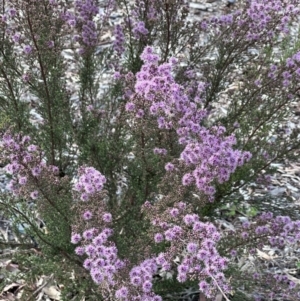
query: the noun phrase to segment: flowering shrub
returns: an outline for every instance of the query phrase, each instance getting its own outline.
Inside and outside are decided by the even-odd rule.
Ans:
[[[0,102],[4,117],[1,126],[1,160],[9,179],[1,207],[16,223],[27,224],[26,235],[18,239],[35,243],[43,255],[43,265],[37,256],[29,263],[37,273],[55,273],[56,279],[65,283],[64,299],[80,298],[82,294],[98,300],[158,301],[165,300],[170,292],[188,285],[196,287],[207,300],[212,300],[220,293],[228,301],[238,285],[238,275],[229,271],[237,267],[235,258],[244,252],[249,252],[266,244],[280,248],[298,243],[300,236],[299,221],[293,221],[287,216],[273,217],[272,213],[265,213],[239,226],[237,231],[228,234],[218,226],[214,209],[228,202],[240,187],[257,178],[266,183],[272,162],[293,154],[300,144],[297,130],[291,131],[273,141],[272,136],[290,113],[288,107],[299,95],[300,62],[299,41],[290,33],[299,12],[299,1],[245,1],[239,10],[209,19],[191,20],[187,1],[146,0],[141,2],[81,0],[71,1],[48,0],[12,1],[2,2],[0,54]],[[254,275],[243,273],[248,282],[266,279],[270,298],[286,296],[297,300],[297,284],[281,275],[267,275],[260,271]],[[102,38],[108,29],[114,36],[105,49]],[[119,8],[125,14],[116,22],[113,13]],[[64,265],[64,274],[59,271],[60,264]],[[76,297],[74,288],[81,285]]]

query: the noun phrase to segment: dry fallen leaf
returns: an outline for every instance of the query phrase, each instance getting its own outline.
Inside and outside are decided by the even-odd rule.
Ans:
[[[61,300],[61,294],[56,287],[57,286],[51,285],[53,286],[48,286],[44,287],[42,291],[52,299],[57,300]]]
[[[264,259],[270,261],[268,260],[272,260],[278,257],[277,255],[273,256],[266,254],[268,253],[263,252],[258,249],[256,249],[257,253],[257,256]]]
[[[0,299],[0,301],[16,301],[16,296],[14,294],[7,292],[9,293],[5,294],[5,298],[4,297],[0,297],[0,298],[4,298],[4,299]]]
[[[12,261],[10,260],[6,262],[6,266],[5,269],[9,272],[13,274],[18,274],[16,273],[20,272],[19,267],[18,269],[19,265],[18,264],[14,264],[10,262]]]
[[[18,288],[21,284],[16,283],[12,283],[10,284],[5,286],[1,293],[1,295],[4,293],[16,288],[17,286]]]

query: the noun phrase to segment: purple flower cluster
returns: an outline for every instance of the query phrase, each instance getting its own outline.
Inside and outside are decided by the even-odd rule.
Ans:
[[[79,177],[78,181],[74,186],[74,190],[80,193],[80,197],[82,201],[88,201],[90,197],[96,194],[102,190],[103,186],[106,182],[106,178],[98,171],[92,167],[81,167],[79,170]]]
[[[139,39],[147,35],[148,34],[148,30],[145,27],[145,23],[141,21],[140,21],[136,23],[132,31],[133,31],[134,37],[137,39]]]
[[[108,241],[108,239],[113,233],[112,229],[108,228],[105,228],[99,233],[98,229],[92,228],[83,232],[82,236],[77,233],[72,233],[71,242],[76,245],[84,239],[83,246],[80,246],[75,249],[75,253],[80,256],[86,255],[87,257],[85,260],[83,265],[85,269],[89,270],[93,280],[96,284],[100,284],[104,282],[110,285],[115,285],[115,274],[126,265],[126,264],[117,257],[117,249],[113,243]]]
[[[281,37],[281,36],[289,33],[289,28],[292,21],[296,18],[299,13],[299,8],[295,2],[291,1],[271,0],[272,1],[256,0],[252,0],[248,2],[245,10],[238,10],[228,15],[223,15],[219,17],[214,17],[209,20],[202,21],[199,26],[202,32],[212,30],[217,35],[221,35],[224,29],[230,27],[230,32],[226,35],[226,39],[233,40],[244,32],[246,41],[250,42],[261,43],[261,44],[271,42]]]
[[[3,147],[3,151],[1,155],[1,159],[9,162],[5,168],[7,173],[11,174],[12,178],[7,187],[11,191],[16,195],[26,195],[28,190],[32,192],[28,193],[32,199],[38,199],[39,194],[32,182],[33,178],[39,178],[43,172],[50,173],[56,175],[59,173],[59,169],[55,166],[46,166],[45,162],[42,161],[43,153],[36,145],[30,144],[31,138],[28,136],[16,135],[14,136],[9,133],[5,133],[2,137],[1,142]]]
[[[228,232],[222,239],[224,243],[231,247],[235,245],[238,249],[232,248],[230,251],[231,256],[234,257],[238,254],[245,254],[245,250],[248,250],[249,254],[253,255],[257,254],[257,249],[261,249],[264,245],[270,245],[274,249],[296,249],[300,240],[300,220],[293,221],[289,216],[276,216],[271,212],[264,212],[251,221],[246,221],[242,222],[242,227],[237,227],[235,232]],[[292,281],[282,274],[274,274],[265,271],[265,265],[260,266],[259,260],[255,265],[256,267],[256,273],[250,275],[253,279],[263,281],[268,284],[269,289],[272,294],[272,298],[280,299],[284,294],[287,299],[293,299],[297,294],[296,301],[299,297],[299,291],[296,287],[296,283]]]
[[[280,69],[277,65],[273,64],[269,67],[268,77],[274,80],[278,80],[278,79],[282,81],[282,86],[285,87],[290,87],[294,80],[295,84],[299,81],[300,77],[300,52],[297,52],[292,56],[286,59],[286,61],[285,70],[281,68]]]
[[[124,45],[125,41],[125,37],[123,31],[122,26],[118,24],[117,26],[116,24],[114,31],[114,35],[115,39],[113,44],[114,52],[115,50],[117,54],[120,55],[125,51]]]
[[[256,218],[254,222],[244,221],[241,228],[235,233],[239,236],[235,240],[241,239],[244,240],[244,244],[250,244],[255,239],[256,243],[261,243],[265,244],[268,242],[273,247],[279,248],[283,248],[289,245],[294,245],[300,242],[300,220],[293,221],[289,216],[274,216],[272,212],[264,212]],[[234,249],[234,254],[236,251]]]
[[[184,175],[182,179],[183,185],[190,185],[195,183],[198,189],[211,197],[214,195],[215,191],[213,184],[215,178],[219,183],[223,183],[229,180],[230,174],[234,172],[237,167],[241,166],[251,158],[251,154],[248,152],[242,152],[238,150],[233,150],[233,146],[236,142],[236,138],[232,135],[228,137],[223,137],[224,128],[220,126],[221,127],[213,127],[210,131],[206,129],[201,129],[201,138],[200,142],[194,143],[189,143],[181,154],[181,159],[189,166],[195,166],[195,169],[191,172]]]
[[[95,0],[75,0],[75,13],[68,11],[62,16],[65,21],[72,27],[76,28],[80,32],[80,36],[79,41],[82,42],[85,47],[92,47],[96,45],[98,37],[97,36],[97,30],[95,22],[93,20],[95,16],[99,13],[99,9]]]
[[[151,32],[151,27],[150,23],[157,20],[164,10],[161,9],[164,4],[163,2],[150,0],[145,5],[145,1],[135,1],[134,5],[128,7],[129,13],[125,20],[124,24],[116,26],[114,32],[114,49],[120,56],[124,51],[125,33],[130,36],[131,43],[133,42],[140,43],[141,39],[146,41],[150,30]],[[143,20],[147,20],[146,22]]]
[[[236,168],[242,165],[251,158],[250,152],[242,152],[238,150],[233,150],[236,140],[233,135],[226,137],[224,136],[226,129],[221,126],[214,126],[210,130],[200,125],[201,121],[207,116],[207,112],[199,107],[202,101],[199,95],[204,88],[205,84],[199,83],[197,88],[198,96],[191,100],[183,86],[176,83],[172,74],[172,68],[176,63],[176,58],[171,58],[168,63],[158,65],[159,56],[153,53],[153,49],[147,45],[140,58],[145,62],[140,71],[136,76],[135,92],[126,105],[126,110],[134,115],[135,118],[143,118],[144,115],[151,115],[157,117],[158,128],[163,129],[175,129],[178,135],[178,140],[180,144],[185,145],[185,150],[180,154],[180,159],[184,161],[191,172],[184,175],[182,179],[183,185],[189,185],[194,184],[212,200],[215,192],[213,183],[216,178],[219,183],[227,181]]]
[[[180,261],[177,267],[177,281],[184,282],[190,279],[200,279],[199,288],[207,297],[211,297],[217,284],[226,293],[230,290],[223,273],[227,266],[228,260],[220,256],[216,248],[221,236],[214,225],[208,222],[201,222],[198,214],[186,214],[187,204],[182,202],[175,205],[175,207],[168,209],[164,219],[155,217],[151,224],[157,228],[159,232],[154,235],[154,239],[156,243],[167,241],[171,243],[170,248],[164,253],[160,253],[156,258],[157,265],[163,270],[167,271],[171,269],[171,265],[176,256],[180,256]],[[206,279],[213,279],[213,282],[209,284]]]
[[[259,216],[260,223],[255,229],[255,233],[258,235],[269,236],[269,242],[272,246],[276,246],[282,248],[290,244],[294,244],[299,243],[300,239],[300,220],[296,221],[292,221],[289,216],[276,216],[275,218],[271,212],[265,212]]]
[[[97,204],[96,210],[89,210],[85,205],[81,218],[90,225],[91,220],[97,221],[97,227],[85,228],[87,224],[83,226],[83,230],[74,232],[71,237],[71,243],[76,244],[81,243],[81,246],[76,247],[75,252],[78,256],[86,256],[83,266],[89,271],[93,281],[97,284],[104,284],[110,286],[117,286],[116,280],[119,270],[125,267],[125,263],[117,257],[117,248],[113,242],[108,239],[114,234],[111,228],[106,227],[106,225],[112,222],[112,216],[109,212],[104,212],[105,203]],[[83,201],[90,201],[94,198],[98,202],[103,186],[106,182],[106,178],[98,171],[92,167],[81,166],[78,171],[79,177],[78,182],[74,184],[75,198],[79,197]],[[93,201],[90,207],[93,208]]]
[[[273,20],[277,20],[279,17],[279,24],[277,24],[277,31],[284,33],[289,33],[289,23],[291,22],[291,18],[295,16],[299,13],[299,8],[289,3],[283,1],[277,0],[268,1],[256,0],[255,1],[251,1],[250,6],[247,11],[248,16],[251,21],[251,27],[249,33],[248,31],[247,39],[252,40],[258,40],[262,36],[266,35],[272,38],[275,34],[273,24]]]
[[[147,259],[137,266],[133,267],[129,273],[130,277],[130,284],[126,287],[124,286],[117,290],[115,295],[117,299],[129,301],[131,300],[140,301],[146,300],[153,301],[162,301],[162,298],[154,293],[152,289],[153,285],[153,276],[157,271],[157,265],[155,259],[151,258],[152,259]]]
[[[82,244],[75,248],[75,253],[79,256],[87,256],[83,264],[84,268],[88,270],[94,282],[99,285],[109,286],[114,287],[116,299],[129,301],[134,300],[142,300],[162,301],[161,297],[154,294],[152,290],[153,282],[152,284],[153,276],[157,271],[157,266],[155,258],[145,260],[137,266],[135,266],[129,271],[127,286],[124,285],[124,274],[120,271],[128,265],[126,263],[118,258],[118,250],[114,243],[109,240],[114,231],[110,228],[103,228],[101,232],[98,228],[90,228],[85,230],[82,234],[77,233],[73,233],[71,237],[71,244]],[[112,216],[108,213],[103,213],[103,221],[109,224],[112,220]],[[92,216],[91,212],[87,210],[84,213],[84,220],[89,220]]]

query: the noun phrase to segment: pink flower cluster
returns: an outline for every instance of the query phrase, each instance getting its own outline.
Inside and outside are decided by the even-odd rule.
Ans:
[[[43,153],[35,144],[30,144],[31,138],[27,136],[18,135],[14,136],[9,133],[5,133],[2,137],[1,142],[3,146],[3,151],[1,155],[2,159],[11,162],[7,164],[5,168],[7,172],[13,176],[8,185],[8,189],[16,195],[24,194],[31,189],[30,196],[33,199],[37,199],[39,195],[38,191],[32,183],[35,179],[39,177],[43,171],[56,175],[60,172],[57,166],[46,166],[42,159],[43,157]]]
[[[272,37],[275,35],[278,35],[278,31],[284,33],[289,33],[289,23],[291,22],[291,18],[295,16],[299,13],[299,8],[292,4],[279,0],[273,0],[268,2],[261,0],[254,0],[256,1],[251,1],[250,6],[247,11],[248,16],[251,21],[251,28],[247,36],[248,40],[256,40],[265,35]],[[276,29],[273,26],[273,21],[279,19],[279,23]],[[275,29],[277,32],[275,34]],[[242,20],[241,23],[242,26]]]
[[[124,286],[117,290],[115,296],[118,300],[131,301],[131,300],[136,301],[142,301],[146,300],[153,301],[162,301],[162,298],[154,293],[152,289],[153,285],[153,276],[157,271],[158,267],[154,258],[150,258],[145,260],[137,266],[133,267],[129,273],[130,277],[130,285]]]
[[[63,18],[71,27],[75,27],[80,33],[80,37],[78,37],[78,40],[83,43],[84,47],[92,46],[96,46],[98,37],[97,34],[97,30],[96,25],[93,19],[100,12],[97,5],[97,1],[93,0],[75,0],[75,13],[68,11],[63,14]]]
[[[125,266],[125,263],[117,258],[117,249],[113,243],[107,240],[113,233],[112,229],[108,228],[105,228],[99,233],[98,229],[92,228],[83,232],[82,236],[77,233],[73,233],[70,241],[74,244],[78,244],[81,240],[83,245],[75,248],[75,253],[80,256],[86,255],[87,257],[85,260],[83,265],[85,269],[89,270],[93,280],[96,284],[100,284],[104,282],[110,285],[114,285],[115,283],[114,278],[116,273]]]
[[[125,50],[124,45],[125,41],[125,37],[123,31],[122,26],[118,24],[118,25],[115,26],[114,33],[115,39],[113,45],[114,50],[116,51],[118,55],[121,55]]]
[[[299,8],[295,2],[289,1],[273,0],[269,1],[259,0],[253,0],[248,2],[247,9],[245,10],[238,10],[228,15],[223,15],[219,17],[214,17],[207,21],[203,21],[199,24],[201,29],[207,31],[212,28],[217,34],[222,32],[222,28],[231,26],[231,30],[228,37],[233,39],[245,30],[246,40],[250,42],[270,42],[279,37],[280,35],[289,33],[289,27],[292,21],[299,13]]]
[[[156,263],[162,270],[169,271],[176,256],[180,256],[180,261],[177,267],[177,281],[181,282],[185,282],[190,279],[199,279],[199,289],[208,297],[212,297],[217,285],[227,293],[230,289],[227,283],[223,272],[227,267],[228,259],[220,256],[216,248],[221,236],[214,225],[208,222],[202,222],[197,214],[186,214],[187,203],[181,202],[167,210],[168,215],[164,214],[165,218],[156,218],[152,221],[152,225],[159,230],[154,236],[155,243],[160,243],[164,241],[171,243],[171,247],[167,249],[165,253],[160,253],[156,258]],[[210,284],[206,281],[209,279],[213,280]],[[149,203],[145,206],[151,206],[152,210],[155,210]]]
[[[164,4],[159,1],[147,1],[146,5],[144,1],[135,1],[134,5],[131,7],[128,6],[130,18],[129,16],[125,18],[125,23],[121,25],[116,25],[114,32],[115,41],[114,42],[114,49],[120,56],[125,50],[123,46],[125,41],[125,33],[129,33],[130,38],[138,42],[142,40],[146,40],[150,29],[147,28],[150,23],[142,21],[145,18],[151,22],[156,21],[159,17],[163,10],[161,9]]]
[[[144,36],[148,34],[148,31],[145,26],[145,23],[141,21],[140,21],[138,22],[137,22],[132,31],[133,31],[134,36],[138,39],[143,37]]]
[[[106,178],[98,171],[95,168],[91,167],[81,167],[79,170],[79,177],[78,181],[74,186],[74,190],[80,193],[80,197],[82,201],[88,201],[88,200],[92,195],[96,194],[102,190],[103,186],[106,182]]]
[[[286,59],[286,64],[284,69],[278,67],[277,65],[273,64],[269,67],[269,71],[267,75],[267,76],[273,80],[278,80],[278,79],[282,81],[282,86],[285,87],[290,87],[294,81],[296,86],[300,78],[300,52],[297,52],[292,56]]]
[[[110,285],[115,285],[114,277],[118,270],[124,267],[124,262],[117,258],[117,249],[113,242],[109,241],[109,237],[113,234],[113,229],[104,226],[101,231],[97,228],[90,228],[85,230],[82,234],[78,233],[73,233],[71,237],[71,243],[77,244],[81,241],[81,246],[76,247],[75,253],[80,256],[87,256],[83,265],[90,273],[93,280],[96,284],[106,283]],[[103,189],[103,186],[106,182],[106,178],[98,171],[92,167],[79,167],[79,180],[74,186],[74,190],[78,192],[82,201],[88,201],[92,196],[96,197],[99,192]],[[102,213],[102,221],[98,220],[99,224],[108,224],[112,222],[112,216],[110,213],[101,211]],[[92,211],[86,210],[83,214],[83,219],[86,221],[92,220],[93,216]],[[103,206],[99,206],[100,209]]]
[[[213,200],[213,196],[215,192],[214,183],[216,179],[220,183],[227,181],[236,168],[241,165],[250,160],[251,156],[250,152],[243,152],[233,149],[237,139],[233,136],[225,137],[226,128],[219,126],[214,126],[210,130],[200,124],[207,115],[206,110],[199,108],[203,100],[199,97],[205,86],[202,82],[198,84],[197,95],[192,101],[184,87],[176,83],[172,74],[172,68],[176,63],[176,59],[172,58],[166,63],[158,66],[159,56],[154,53],[152,48],[147,46],[142,53],[141,58],[144,62],[140,72],[136,74],[135,94],[132,95],[130,100],[126,103],[126,110],[134,114],[134,118],[142,118],[149,115],[156,116],[159,129],[175,129],[178,135],[178,142],[186,147],[181,154],[179,158],[185,162],[190,171],[183,176],[182,181],[183,185],[188,185],[195,184],[199,190],[208,195],[210,200]]]
[[[272,246],[276,246],[282,248],[288,245],[293,244],[299,243],[300,239],[300,220],[294,221],[293,222],[289,216],[278,216],[274,217],[272,212],[265,212],[259,216],[260,224],[263,223],[264,225],[258,225],[255,230],[256,235],[267,235],[269,238],[269,242]]]

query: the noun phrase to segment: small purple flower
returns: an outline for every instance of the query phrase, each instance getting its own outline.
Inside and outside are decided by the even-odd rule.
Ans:
[[[179,202],[177,205],[180,210],[184,210],[186,207],[186,203],[182,202]]]
[[[32,144],[33,145],[29,145],[27,148],[27,149],[29,152],[33,152],[37,151],[37,146]]]
[[[142,281],[140,277],[139,276],[135,276],[131,278],[131,282],[134,286],[138,286],[141,285]]]
[[[193,183],[194,179],[192,175],[190,174],[185,174],[182,179],[182,184],[185,186],[191,185]]]
[[[167,163],[165,166],[165,170],[167,171],[171,171],[174,170],[174,165],[171,163]]]
[[[185,224],[188,225],[192,225],[194,223],[194,219],[192,215],[190,214],[188,214],[184,216],[184,220],[183,218]]]
[[[87,240],[93,239],[94,235],[94,233],[93,229],[89,229],[83,232],[83,237]]]
[[[9,9],[9,14],[11,17],[15,17],[17,12],[16,13],[16,9],[12,8]]]
[[[91,257],[96,253],[96,249],[93,245],[89,245],[85,247],[85,253],[90,257]]]
[[[8,173],[13,174],[14,174],[19,171],[20,167],[20,165],[18,163],[14,162],[12,164],[8,164],[5,168]]]
[[[207,282],[206,281],[202,281],[199,283],[199,287],[200,291],[205,292],[209,286]]]
[[[76,20],[74,19],[72,19],[68,21],[68,24],[72,27],[74,27],[76,24]]]
[[[19,180],[19,184],[21,185],[25,185],[27,182],[27,177],[20,177]]]
[[[111,236],[113,234],[113,230],[109,228],[106,228],[102,230],[104,231],[100,232],[107,237]]]
[[[34,200],[37,199],[39,194],[37,190],[34,191],[30,193],[30,197]]]
[[[175,236],[174,232],[170,229],[166,231],[165,234],[165,239],[168,241],[172,241],[175,237]]]
[[[23,48],[24,53],[26,54],[30,54],[32,51],[32,47],[29,45],[25,45]]]
[[[173,217],[175,217],[179,215],[179,210],[176,208],[172,208],[170,211],[170,215]]]
[[[142,287],[142,288],[145,293],[149,293],[152,289],[152,283],[149,281],[145,281]]]
[[[98,268],[95,268],[91,269],[91,276],[93,280],[96,284],[101,284],[103,280],[103,275],[101,271],[102,270],[96,269]]]
[[[93,215],[92,214],[89,210],[88,210],[84,212],[83,216],[84,220],[90,220],[91,219]]]
[[[128,288],[124,286],[122,287],[118,290],[116,291],[115,296],[118,299],[125,299],[127,297],[128,293]]]
[[[179,273],[184,274],[182,273],[187,273],[189,269],[188,265],[182,264],[180,265],[179,265],[177,269]]]
[[[118,80],[121,79],[121,75],[120,72],[115,72],[114,75],[114,79]]]
[[[195,253],[197,251],[198,247],[199,246],[195,243],[192,242],[188,243],[187,247],[187,251],[190,253]]]
[[[105,266],[105,264],[106,264],[104,259],[103,258],[99,258],[97,259],[93,262],[93,266],[96,267],[100,268]]]
[[[80,256],[84,255],[85,251],[85,248],[83,247],[76,247],[75,250],[75,255],[76,253],[79,257]]]
[[[24,82],[28,82],[30,79],[30,75],[27,73],[26,73],[22,75],[22,79]]]
[[[104,213],[102,218],[104,222],[108,223],[112,222],[112,215],[109,213]]]
[[[184,273],[178,273],[177,277],[175,278],[179,281],[178,282],[182,283],[186,281],[187,279],[187,275]]]
[[[154,148],[153,150],[154,154],[166,155],[167,154],[167,150],[162,148]]]
[[[237,251],[235,250],[231,250],[230,253],[232,257],[235,257],[237,255]]]
[[[289,287],[290,289],[294,289],[296,287],[296,283],[292,281],[289,282]]]
[[[51,171],[52,169],[53,174],[58,175],[59,173],[59,168],[56,166],[51,166]]]
[[[89,199],[88,194],[84,193],[83,193],[80,198],[82,201],[87,201]]]
[[[126,111],[130,111],[128,112],[134,111],[135,108],[135,104],[132,102],[128,102],[125,107]]]
[[[258,79],[254,81],[254,84],[258,87],[262,86],[261,85],[261,80]]]
[[[16,43],[18,43],[20,40],[20,36],[21,38],[20,33],[15,33],[12,37],[13,41]]]
[[[84,188],[87,194],[93,194],[95,191],[95,189],[93,185],[87,184],[84,186]]]
[[[140,109],[139,109],[136,114],[137,119],[138,118],[142,118],[143,117],[145,113],[144,114],[144,110]]]
[[[195,222],[193,226],[193,231],[198,232],[202,232],[206,227],[206,225],[202,222]]]
[[[81,235],[77,233],[74,233],[71,237],[71,243],[76,244],[80,242],[81,240]]]
[[[174,57],[172,57],[169,59],[169,63],[172,65],[176,65],[178,63],[178,59]]]
[[[282,81],[282,85],[285,87],[287,87],[292,83],[288,80],[286,79]]]
[[[39,176],[41,172],[41,168],[38,166],[37,166],[33,168],[32,169],[31,171],[33,176],[38,177]]]
[[[242,232],[241,235],[243,239],[247,239],[249,236],[250,235],[246,232]]]
[[[54,41],[50,40],[52,41],[48,41],[47,44],[47,45],[49,48],[53,48],[55,44],[54,45]]]
[[[160,233],[156,233],[154,237],[154,239],[155,243],[159,243],[163,241],[164,239],[163,235]]]
[[[202,260],[206,260],[209,256],[210,255],[208,251],[203,249],[200,249],[197,254],[197,259]]]
[[[245,221],[242,225],[243,228],[245,229],[249,229],[250,227],[250,222],[249,221]]]
[[[88,270],[90,270],[92,265],[92,260],[90,259],[86,259],[83,264],[84,268]]]
[[[261,235],[263,232],[263,228],[259,226],[258,226],[255,231],[255,232],[257,235]]]

